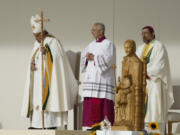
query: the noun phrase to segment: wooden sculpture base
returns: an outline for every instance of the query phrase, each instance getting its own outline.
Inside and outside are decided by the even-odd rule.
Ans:
[[[0,135],[88,135],[92,132],[84,131],[77,131],[79,130],[74,131],[70,130],[72,131],[66,130],[0,130]]]
[[[112,126],[112,128],[111,126],[112,130],[125,131],[130,131],[134,130],[130,127],[126,126]]]
[[[130,121],[115,121],[113,127],[112,125],[112,130],[116,130],[127,131],[132,131],[133,129],[133,128]]]

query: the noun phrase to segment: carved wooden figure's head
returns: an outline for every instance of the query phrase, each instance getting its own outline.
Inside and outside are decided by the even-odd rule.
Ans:
[[[134,40],[126,40],[124,44],[124,48],[127,55],[127,56],[131,56],[131,55],[135,54],[136,50],[136,44]]]

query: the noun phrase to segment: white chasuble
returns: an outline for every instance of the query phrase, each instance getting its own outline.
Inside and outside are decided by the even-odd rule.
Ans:
[[[167,113],[169,108],[170,108],[174,101],[171,80],[170,68],[168,56],[165,46],[160,42],[156,40],[154,40],[149,43],[150,47],[148,49],[147,55],[146,55],[148,59],[147,70],[147,75],[148,75],[150,79],[147,79],[147,88],[148,92],[147,103],[147,110],[145,118],[145,122],[152,122],[165,123],[167,120]],[[138,48],[137,53],[138,57],[141,58],[145,50],[146,52],[147,46],[148,45],[144,44]]]
[[[67,116],[68,110],[71,110],[77,102],[78,89],[78,85],[71,68],[68,59],[64,50],[62,46],[58,40],[53,37],[46,37],[44,41],[44,45],[46,48],[46,55],[44,55],[44,80],[43,78],[44,83],[43,90],[45,94],[42,97],[42,61],[41,57],[40,44],[36,41],[31,55],[28,68],[27,77],[24,95],[22,110],[22,116],[26,117],[30,117],[30,112],[33,111],[32,120],[32,127],[38,128],[42,128],[42,110],[46,111],[45,112],[45,128],[62,126],[67,124]],[[36,71],[31,71],[31,62],[34,61],[36,67]]]

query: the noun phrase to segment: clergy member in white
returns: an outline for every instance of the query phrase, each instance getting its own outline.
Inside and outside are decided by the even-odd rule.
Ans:
[[[112,41],[106,38],[104,34],[105,30],[105,27],[103,23],[95,23],[92,28],[92,35],[94,36],[95,40],[90,43],[87,47],[82,54],[82,58],[81,60],[83,72],[86,72],[85,77],[83,84],[83,95],[84,99],[83,106],[83,127],[91,127],[93,124],[101,122],[107,115],[107,117],[111,123],[112,124],[113,124],[114,118],[114,84],[113,69],[112,67],[114,63],[115,65],[116,59],[116,50],[114,45]]]
[[[26,85],[25,90],[23,103],[22,110],[22,115],[25,117],[31,118],[31,126],[30,124],[31,129],[35,128],[40,129],[42,128],[42,110],[45,110],[44,116],[44,120],[45,128],[50,129],[55,129],[56,127],[63,126],[67,125],[68,110],[73,108],[77,98],[78,89],[78,85],[71,68],[68,59],[64,50],[62,46],[58,40],[53,36],[49,35],[45,29],[44,34],[44,46],[42,47],[40,46],[41,40],[41,27],[40,23],[37,23],[36,20],[40,19],[40,15],[35,15],[37,16],[32,16],[31,21],[32,30],[36,40],[34,44],[34,47],[31,54],[28,68]],[[44,60],[44,78],[42,78],[42,61],[41,57],[43,54]],[[44,81],[44,85],[42,87],[42,80]],[[42,90],[44,91],[44,95],[42,97]]]
[[[169,62],[167,51],[164,45],[159,41],[155,39],[155,35],[154,30],[152,26],[145,26],[142,30],[142,36],[144,43],[140,46],[139,47],[137,51],[137,55],[142,59],[145,55],[146,56],[148,60],[147,67],[147,82],[146,97],[146,101],[145,114],[146,112],[145,119],[146,125],[151,122],[155,122],[159,123],[159,131],[163,134],[165,130],[165,124],[167,121],[167,116],[168,110],[174,102],[172,86],[171,81],[170,67]]]

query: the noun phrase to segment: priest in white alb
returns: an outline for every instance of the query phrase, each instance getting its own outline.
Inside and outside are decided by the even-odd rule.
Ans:
[[[85,77],[83,84],[83,95],[84,99],[83,106],[83,125],[84,129],[92,126],[92,125],[100,122],[106,118],[113,124],[114,120],[114,85],[113,66],[116,62],[116,50],[115,46],[112,41],[106,38],[104,34],[105,34],[105,27],[103,23],[95,23],[92,28],[92,34],[95,39],[89,44],[82,54],[82,58],[81,61],[83,72],[86,72]]]
[[[42,110],[44,110],[44,129],[55,129],[58,127],[67,125],[68,111],[73,108],[77,101],[78,85],[71,68],[68,59],[64,50],[62,46],[58,40],[53,36],[49,34],[45,29],[44,32],[44,44],[41,48],[41,24],[35,21],[41,19],[39,15],[31,16],[31,23],[33,34],[36,40],[30,58],[28,68],[26,84],[24,95],[22,110],[22,114],[23,116],[31,119],[30,129],[42,129]],[[42,76],[42,62],[44,64],[44,71]],[[43,62],[41,58],[42,54],[44,58],[44,62]],[[44,95],[42,97],[42,91],[44,91]],[[41,85],[43,80],[43,86]]]
[[[159,130],[160,134],[164,134],[165,130],[165,124],[167,121],[167,116],[168,110],[174,102],[172,86],[171,81],[170,67],[169,62],[168,55],[167,51],[165,47],[160,41],[156,40],[154,30],[152,26],[146,26],[142,28],[142,36],[144,44],[138,47],[137,54],[141,59],[146,56],[147,58],[147,80],[146,97],[145,116],[146,128],[148,131],[148,124],[154,122],[158,123]]]

